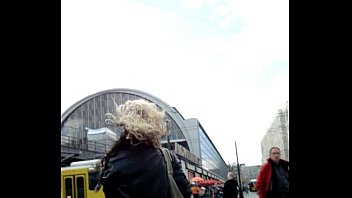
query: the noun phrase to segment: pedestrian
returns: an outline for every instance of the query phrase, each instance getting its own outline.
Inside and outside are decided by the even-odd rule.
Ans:
[[[268,158],[266,163],[262,167],[258,175],[256,183],[256,188],[259,198],[289,198],[289,162],[280,158],[281,152],[279,147],[272,147],[269,152],[270,157]]]
[[[215,198],[220,198],[220,195],[221,191],[220,187],[216,185],[215,188]]]
[[[252,181],[250,181],[248,185],[249,187],[249,191],[254,191],[254,185]]]
[[[192,183],[191,191],[194,198],[198,198],[199,196],[200,190],[197,184],[196,186],[196,183]]]
[[[163,157],[160,140],[165,135],[167,131],[165,119],[165,112],[161,110],[153,103],[141,99],[137,100],[129,100],[120,106],[115,104],[117,116],[107,112],[105,122],[121,128],[122,132],[119,139],[101,161],[102,173],[101,181],[105,198],[114,198],[118,197],[127,198],[161,198],[170,197],[168,186],[168,178],[166,164]],[[182,169],[180,161],[174,153],[170,152],[172,160],[173,174],[174,179],[178,187],[184,198],[189,198],[191,195],[191,190],[187,179]]]
[[[238,184],[237,180],[234,179],[234,176],[232,172],[229,172],[228,175],[228,180],[225,182],[223,192],[223,197],[226,198],[237,198],[238,192]]]
[[[249,185],[246,183],[244,183],[243,186],[244,191],[248,194],[249,194]]]

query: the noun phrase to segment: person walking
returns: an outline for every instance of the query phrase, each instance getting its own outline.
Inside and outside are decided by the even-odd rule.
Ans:
[[[228,180],[225,182],[223,192],[223,197],[226,198],[237,198],[238,192],[238,184],[237,180],[234,179],[234,176],[232,172],[229,172],[228,175]]]

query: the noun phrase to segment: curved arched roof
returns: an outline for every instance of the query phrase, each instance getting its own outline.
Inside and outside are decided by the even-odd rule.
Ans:
[[[181,130],[182,133],[186,139],[187,140],[191,139],[190,138],[189,134],[186,127],[183,122],[183,117],[172,107],[165,102],[158,98],[152,95],[145,92],[133,89],[121,88],[118,88],[114,89],[110,89],[95,93],[84,98],[74,104],[70,107],[62,114],[61,119],[61,126],[65,120],[69,117],[71,113],[75,111],[76,109],[90,100],[101,95],[111,93],[123,93],[136,95],[142,98],[144,98],[150,101],[151,101],[163,109],[175,122]],[[191,143],[187,141],[187,144]]]

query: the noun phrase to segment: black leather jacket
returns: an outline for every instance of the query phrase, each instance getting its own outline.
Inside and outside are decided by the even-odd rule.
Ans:
[[[165,198],[169,197],[166,165],[161,150],[145,144],[134,146],[129,144],[122,147],[118,154],[110,158],[105,170],[102,172],[105,177],[103,184],[103,189],[106,198]],[[174,178],[181,192],[185,198],[189,198],[191,194],[191,190],[187,179],[181,168],[180,162],[174,154],[172,156],[172,162],[174,174]]]

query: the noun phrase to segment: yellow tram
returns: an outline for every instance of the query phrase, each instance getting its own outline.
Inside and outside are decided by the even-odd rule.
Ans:
[[[75,162],[72,162],[70,166],[61,168],[61,198],[105,198],[104,194],[101,187],[96,193],[95,188],[98,183],[100,175],[100,171],[94,168],[99,161],[99,159],[95,160],[91,160]]]

